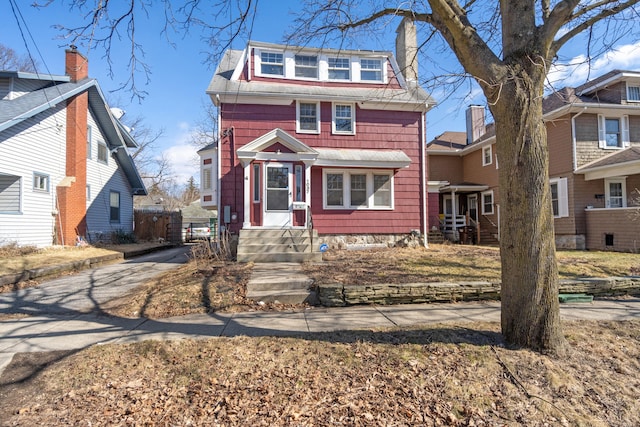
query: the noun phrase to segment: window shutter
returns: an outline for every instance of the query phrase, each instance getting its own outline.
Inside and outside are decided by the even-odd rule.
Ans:
[[[599,148],[605,148],[606,146],[606,124],[604,115],[598,115],[598,130],[599,144]]]
[[[558,181],[558,211],[559,217],[569,217],[568,198],[568,191],[567,178],[560,178]]]
[[[621,128],[622,146],[625,148],[629,147],[630,145],[629,122],[629,118],[628,115],[624,115],[621,119],[621,124],[622,130]]]

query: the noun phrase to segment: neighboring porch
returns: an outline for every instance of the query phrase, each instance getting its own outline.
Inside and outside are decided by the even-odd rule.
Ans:
[[[440,203],[439,228],[446,240],[463,244],[472,244],[495,245],[499,243],[499,226],[498,215],[493,200],[493,193],[487,191],[489,186],[467,183],[452,185],[448,184],[440,188],[439,203]],[[491,217],[495,217],[494,221]]]
[[[636,253],[640,251],[640,207],[630,207],[628,208],[597,208],[585,209],[587,233],[586,234],[586,250],[595,250],[625,252],[632,252]]]

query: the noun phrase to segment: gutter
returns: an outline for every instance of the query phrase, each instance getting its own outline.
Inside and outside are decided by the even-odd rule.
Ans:
[[[571,118],[572,141],[572,145],[573,167],[573,171],[577,171],[577,149],[576,128],[575,119],[585,112],[588,108],[586,105],[584,108]]]

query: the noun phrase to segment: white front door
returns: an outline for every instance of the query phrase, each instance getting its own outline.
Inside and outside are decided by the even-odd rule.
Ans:
[[[263,226],[270,227],[283,227],[292,225],[292,183],[293,179],[292,174],[292,163],[271,163],[266,165],[265,170],[265,188]]]

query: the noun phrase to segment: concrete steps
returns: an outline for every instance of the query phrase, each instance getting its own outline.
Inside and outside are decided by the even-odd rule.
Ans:
[[[261,263],[272,262],[291,262],[295,263],[308,262],[322,262],[322,255],[319,251],[317,231],[304,229],[244,229],[240,231],[237,252],[237,262],[257,262]]]
[[[306,302],[313,304],[316,300],[316,293],[313,287],[313,280],[301,272],[301,268],[299,263],[284,262],[278,263],[256,263],[253,268],[251,276],[247,285],[246,297],[257,302],[277,302],[285,304],[298,304]]]

